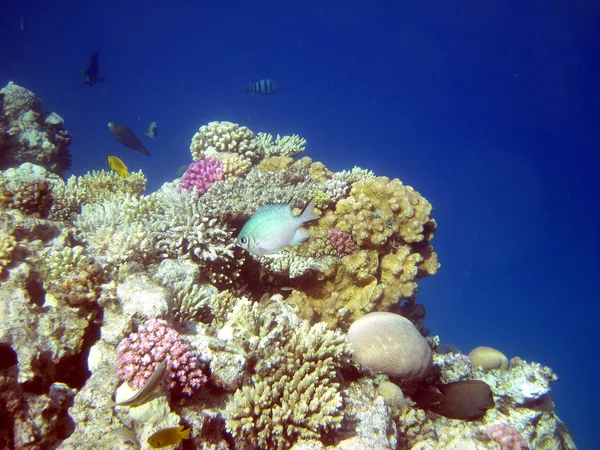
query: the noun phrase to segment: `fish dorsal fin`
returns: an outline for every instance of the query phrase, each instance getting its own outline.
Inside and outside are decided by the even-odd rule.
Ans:
[[[292,214],[290,204],[267,204],[259,207],[253,215],[256,216],[266,214],[271,214],[275,213],[278,214],[282,214],[285,212],[289,212],[290,216]]]

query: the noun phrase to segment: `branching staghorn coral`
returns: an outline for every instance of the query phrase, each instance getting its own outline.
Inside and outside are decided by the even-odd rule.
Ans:
[[[291,447],[300,438],[319,438],[330,430],[338,428],[343,420],[343,402],[336,371],[350,360],[350,349],[344,335],[339,332],[327,330],[325,324],[321,323],[311,327],[306,321],[298,321],[289,307],[276,298],[265,306],[249,306],[241,303],[231,315],[235,329],[236,318],[244,317],[247,322],[246,331],[252,329],[258,336],[250,341],[250,349],[256,362],[254,383],[238,390],[226,407],[226,428],[236,439],[236,448],[244,449],[263,448],[285,449]]]
[[[74,215],[80,213],[82,205],[97,203],[127,195],[137,198],[141,196],[145,190],[147,180],[141,171],[131,173],[129,177],[123,178],[116,173],[103,171],[93,171],[82,176],[71,176],[66,183],[61,180],[55,183],[52,191],[53,201],[50,218],[61,220],[72,220]]]
[[[283,136],[278,135],[274,141],[271,134],[259,132],[257,137],[264,150],[267,157],[278,156],[283,156],[293,158],[297,156],[305,150],[306,140],[297,135]]]
[[[155,250],[155,242],[149,232],[149,228],[147,223],[150,219],[150,212],[154,203],[152,197],[144,197],[138,199],[127,193],[101,202],[84,205],[81,213],[76,217],[74,224],[94,258],[109,272],[113,272],[119,269],[124,263],[136,263],[145,264],[152,260]]]
[[[343,181],[349,184],[352,184],[358,181],[365,180],[370,180],[375,178],[375,175],[372,171],[355,166],[351,171],[344,170],[344,171],[334,173],[333,178],[337,180]]]
[[[218,219],[219,215],[213,215],[205,211],[203,205],[199,200],[200,196],[196,191],[192,192],[186,191],[179,192],[172,186],[165,186],[155,196],[163,213],[154,217],[151,225],[152,233],[156,248],[161,258],[188,258],[201,265],[203,274],[206,279],[217,286],[230,285],[239,275],[239,269],[243,263],[243,257],[236,248],[232,230],[223,222]]]

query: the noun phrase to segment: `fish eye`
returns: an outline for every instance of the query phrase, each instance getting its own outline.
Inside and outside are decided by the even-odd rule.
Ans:
[[[242,244],[246,244],[248,240],[247,239],[246,237],[242,237],[241,236],[240,241]]]

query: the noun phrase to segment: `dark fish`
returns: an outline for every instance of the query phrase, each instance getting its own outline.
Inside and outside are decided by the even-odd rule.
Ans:
[[[278,83],[271,79],[266,78],[252,83],[248,83],[245,89],[247,93],[254,93],[264,95],[270,94],[276,91],[279,87]]]
[[[105,81],[105,78],[99,76],[99,64],[98,60],[100,55],[100,50],[97,50],[89,54],[90,58],[88,70],[81,69],[81,73],[85,76],[86,80],[83,84],[91,87],[100,81]]]
[[[417,404],[421,408],[426,409],[449,418],[465,420],[474,420],[481,419],[485,414],[488,409],[494,408],[495,404],[492,392],[490,388],[485,382],[478,380],[468,380],[433,386],[426,388],[419,388],[411,397]]]
[[[139,151],[145,155],[150,157],[150,152],[146,149],[135,134],[128,128],[124,126],[110,122],[109,121],[108,126],[111,133],[119,143],[131,149]]]

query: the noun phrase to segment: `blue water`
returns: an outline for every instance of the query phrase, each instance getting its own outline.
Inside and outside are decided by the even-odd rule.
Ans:
[[[560,416],[569,426],[580,449],[594,449],[599,439],[597,393],[598,294],[600,209],[597,177],[600,166],[600,92],[600,3],[593,1],[562,2],[472,1],[229,1],[3,1],[0,20],[0,84],[13,81],[37,93],[46,108],[62,115],[73,138],[73,174],[107,167],[106,156],[117,155],[133,170],[143,169],[153,190],[172,178],[180,165],[190,162],[189,141],[199,126],[213,120],[227,120],[275,134],[298,133],[308,139],[307,155],[337,171],[357,165],[411,184],[432,202],[439,230],[433,243],[443,266],[433,278],[422,281],[418,300],[427,306],[427,327],[466,352],[480,344],[552,366],[561,378],[552,390]],[[158,121],[161,134],[155,142],[147,141],[151,158],[116,144],[105,125],[110,121],[125,124],[141,136],[152,120]],[[80,69],[87,66],[87,53],[101,47],[100,71],[108,80],[91,88],[83,87]],[[245,95],[242,85],[266,77],[276,80],[282,88],[270,96]],[[19,29],[21,14],[26,18],[26,30]]]

